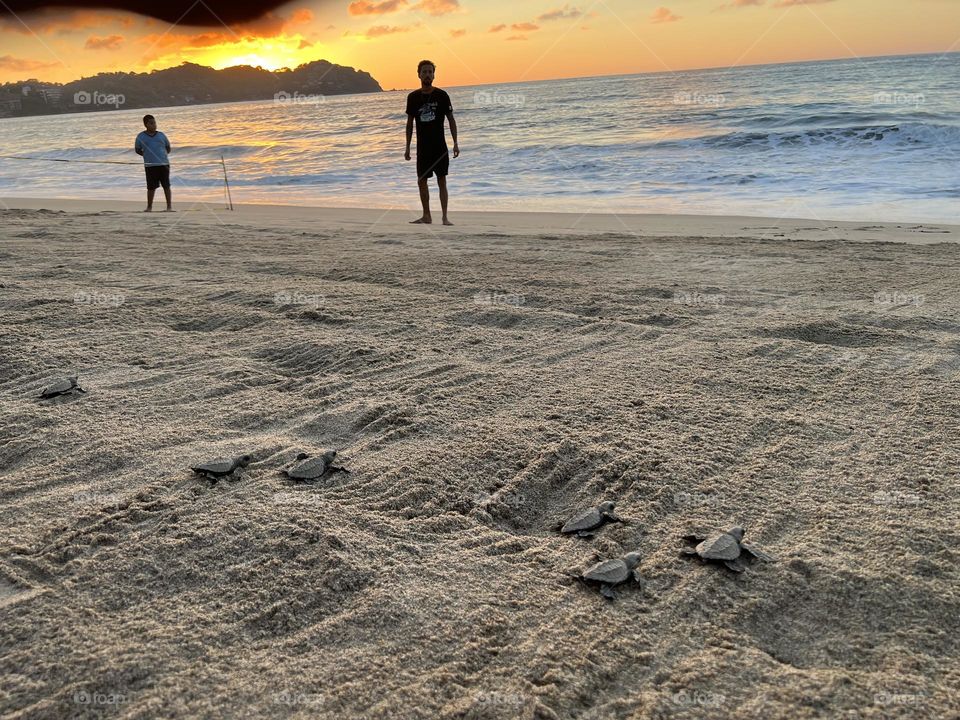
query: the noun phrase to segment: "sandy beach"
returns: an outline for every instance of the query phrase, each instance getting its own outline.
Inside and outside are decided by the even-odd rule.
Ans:
[[[1,407],[0,716],[7,718],[772,718],[945,718],[960,715],[960,441],[956,422],[960,388],[960,226],[727,217],[455,212],[455,228],[409,226],[414,210],[182,205],[178,214],[143,214],[138,203],[6,199],[0,202]],[[684,533],[723,530],[737,523],[775,562],[753,562],[743,574],[681,557]],[[631,551],[641,552],[640,583],[619,588],[612,603],[569,575]],[[605,526],[592,540],[561,536],[553,528],[578,510],[611,499],[626,522]],[[335,447],[349,472],[298,485],[280,474],[298,455]],[[245,453],[254,461],[234,478],[212,485],[189,471],[196,462]],[[87,393],[40,402],[39,392],[57,378],[76,373]]]

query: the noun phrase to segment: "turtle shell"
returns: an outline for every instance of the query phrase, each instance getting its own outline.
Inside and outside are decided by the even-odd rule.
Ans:
[[[697,545],[695,550],[702,558],[710,560],[733,560],[739,557],[741,553],[740,545],[736,538],[728,533],[719,533],[709,537]]]
[[[44,389],[42,393],[42,397],[51,397],[67,393],[77,386],[77,381],[73,378],[64,378]]]
[[[328,451],[322,455],[307,459],[291,469],[286,474],[291,478],[301,480],[313,480],[319,478],[326,473],[333,461],[336,455],[336,451]]]
[[[561,529],[561,533],[573,533],[585,530],[595,529],[601,525],[603,519],[598,508],[591,508],[582,511],[573,517],[564,524]]]
[[[631,571],[623,559],[618,558],[600,562],[587,570],[583,575],[584,579],[611,584],[616,584],[621,583],[628,579],[631,575]]]
[[[232,459],[226,458],[218,458],[209,462],[200,464],[191,468],[193,471],[214,475],[224,475],[232,472],[239,466],[239,458]]]

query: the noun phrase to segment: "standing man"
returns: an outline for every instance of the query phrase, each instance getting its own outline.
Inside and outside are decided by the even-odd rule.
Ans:
[[[170,170],[168,154],[171,150],[170,144],[164,133],[158,131],[155,117],[147,114],[142,120],[146,129],[137,136],[135,143],[135,152],[139,155],[143,156],[147,187],[147,209],[143,212],[151,212],[155,193],[158,186],[162,186],[167,204],[166,211],[173,213],[170,183]]]
[[[422,218],[410,222],[417,224],[432,224],[432,219],[429,202],[428,178],[436,174],[442,209],[442,220],[444,225],[452,225],[448,218],[448,194],[446,182],[449,169],[449,155],[445,139],[444,118],[449,118],[451,135],[454,142],[453,157],[457,158],[460,154],[457,138],[457,126],[453,113],[450,97],[445,91],[434,87],[435,64],[428,60],[422,60],[418,66],[418,75],[422,86],[408,95],[406,111],[407,115],[405,160],[411,160],[411,142],[415,120],[417,132],[417,167],[419,190],[423,213]]]

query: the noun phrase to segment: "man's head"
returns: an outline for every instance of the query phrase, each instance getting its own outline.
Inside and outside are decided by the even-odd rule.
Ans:
[[[145,127],[148,132],[155,132],[157,127],[156,121],[154,116],[148,114],[143,117],[143,123]]]
[[[421,81],[424,86],[431,86],[434,80],[436,67],[432,61],[428,60],[422,60],[418,65],[418,75]]]

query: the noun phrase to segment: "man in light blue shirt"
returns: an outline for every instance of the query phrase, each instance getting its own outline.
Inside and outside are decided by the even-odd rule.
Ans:
[[[155,193],[158,186],[163,186],[167,206],[166,211],[173,212],[170,182],[170,168],[168,154],[171,150],[170,143],[164,133],[157,131],[156,119],[151,115],[147,115],[142,119],[146,129],[137,136],[135,143],[135,152],[143,157],[147,186],[147,207],[145,212],[151,212]]]

